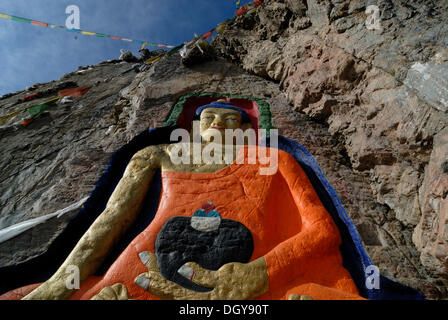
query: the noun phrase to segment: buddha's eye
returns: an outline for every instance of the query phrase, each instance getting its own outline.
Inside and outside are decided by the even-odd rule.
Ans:
[[[215,117],[212,116],[205,116],[201,119],[211,120]]]
[[[226,121],[238,121],[238,119],[236,118],[227,118]]]

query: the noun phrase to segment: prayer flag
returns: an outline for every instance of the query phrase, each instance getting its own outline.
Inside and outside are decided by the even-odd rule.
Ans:
[[[223,23],[219,24],[217,28],[216,27],[216,31],[220,34],[224,31],[225,31],[227,25],[224,21]]]
[[[33,119],[27,119],[22,122],[22,126],[24,127],[28,126],[31,122],[32,124]]]
[[[30,115],[32,119],[28,119],[22,122],[22,126],[26,127],[28,125],[36,118],[40,116],[54,101],[59,99],[61,97],[56,97],[49,100],[44,103],[31,107],[26,109]]]
[[[161,59],[164,54],[161,54],[161,55],[153,57],[147,60],[146,59],[146,64],[150,64]]]
[[[258,7],[254,8],[248,11],[247,15],[249,15],[256,12],[258,8],[256,8]]]
[[[82,96],[90,90],[91,86],[87,87],[85,87],[68,89],[62,90],[58,92],[59,96],[61,97],[68,96],[78,98]]]
[[[241,0],[238,0],[236,3],[236,7],[238,10]]]
[[[205,40],[209,39],[212,35],[214,33],[215,29],[213,29],[208,32],[202,35],[201,36],[203,40]]]
[[[51,103],[55,101],[60,99],[59,95],[58,97],[53,98],[45,102],[46,103]]]
[[[0,12],[0,18],[7,19],[11,19],[14,21],[21,22],[43,27],[49,27],[53,29],[64,29],[69,32],[80,33],[84,35],[96,36],[97,37],[107,37],[113,39],[142,44],[142,50],[147,44],[154,47],[158,47],[175,48],[175,46],[160,44],[149,43],[144,41],[125,38],[98,33],[86,31],[78,29],[74,29],[66,28],[65,26],[61,26],[39,21],[6,14]]]
[[[96,33],[92,32],[84,31],[80,32],[85,35],[96,35]]]
[[[247,13],[247,9],[244,7],[239,8],[236,12],[237,17],[238,16],[241,16]]]
[[[48,24],[43,22],[37,21],[31,21],[31,24],[34,25],[38,26],[47,27],[48,25]]]
[[[45,103],[27,109],[28,112],[32,118],[36,118],[42,114],[49,106],[49,105]]]
[[[37,93],[27,96],[22,99],[19,99],[19,103],[28,102],[34,100],[38,98],[41,98],[43,94],[41,93],[43,92],[37,92]],[[44,102],[45,103],[53,101],[59,98],[57,96],[56,98],[52,98],[51,100]]]
[[[11,16],[11,19],[14,21],[26,23],[31,23],[32,20],[24,18],[13,16]]]
[[[263,2],[259,0],[257,0],[252,3],[256,6],[258,6],[262,5]]]
[[[41,97],[41,92],[37,92],[37,93],[30,95],[27,96],[23,98],[23,101],[30,101],[39,97],[40,95]]]

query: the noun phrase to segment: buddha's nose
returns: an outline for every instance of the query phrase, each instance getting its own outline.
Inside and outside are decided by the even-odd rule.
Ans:
[[[223,117],[217,116],[216,116],[212,124],[212,127],[225,127],[225,123],[222,118]]]

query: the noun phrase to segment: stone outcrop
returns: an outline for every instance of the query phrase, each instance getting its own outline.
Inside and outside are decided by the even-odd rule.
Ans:
[[[400,250],[409,254],[408,258],[418,274],[436,278],[439,294],[446,295],[446,281],[448,273],[448,239],[446,228],[447,175],[444,170],[447,166],[446,140],[448,84],[447,30],[448,3],[438,1],[384,1],[306,0],[266,2],[257,12],[251,27],[236,25],[213,41],[222,55],[240,65],[247,71],[279,83],[294,111],[305,113],[317,121],[327,124],[330,133],[342,143],[352,169],[366,179],[374,195],[376,204],[382,204],[388,218],[372,217],[378,224],[368,233],[387,248],[404,246]],[[366,21],[371,18],[366,12],[369,5],[378,5],[380,29],[367,28]],[[379,255],[378,261],[385,259],[385,249],[371,248],[371,256]],[[402,275],[411,271],[401,270]],[[398,269],[401,263],[393,263]],[[361,215],[369,215],[365,210]]]
[[[59,210],[87,196],[104,170],[112,153],[143,130],[160,125],[178,98],[187,93],[201,91],[250,95],[270,102],[274,123],[280,133],[305,145],[315,157],[355,224],[373,261],[384,275],[421,290],[429,298],[439,299],[448,297],[448,234],[446,230],[448,207],[448,148],[447,113],[448,25],[448,4],[443,1],[376,1],[381,13],[380,30],[369,30],[365,25],[368,1],[322,0],[286,0],[277,2],[265,1],[254,14],[214,38],[212,43],[220,57],[216,60],[188,67],[182,65],[180,54],[167,56],[140,71],[133,62],[111,61],[80,69],[54,82],[36,85],[24,91],[0,97],[0,116],[45,100],[45,96],[33,102],[20,102],[24,97],[37,92],[52,92],[66,83],[93,87],[85,96],[58,103],[24,129],[21,125],[22,113],[0,127],[0,144],[3,150],[0,177],[0,228]],[[0,266],[14,264],[42,253],[67,224],[74,212],[61,218],[54,218],[0,245]]]

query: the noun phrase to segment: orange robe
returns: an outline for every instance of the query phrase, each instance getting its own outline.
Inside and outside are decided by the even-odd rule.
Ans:
[[[131,299],[158,299],[133,283],[136,276],[147,271],[137,255],[143,251],[155,252],[154,244],[158,233],[168,219],[175,216],[190,216],[206,202],[211,200],[223,219],[231,219],[243,223],[252,233],[254,244],[254,251],[250,261],[264,255],[267,264],[269,280],[269,291],[258,299],[286,299],[292,293],[310,296],[314,299],[362,299],[349,273],[342,265],[342,259],[339,249],[341,238],[337,227],[319,199],[304,171],[292,156],[284,151],[278,150],[278,171],[272,175],[259,175],[259,168],[265,166],[258,163],[241,165],[234,163],[215,173],[200,173],[162,172],[162,190],[158,210],[153,220],[145,230],[134,239],[111,266],[102,277],[92,276],[81,284],[81,288],[74,293],[71,299],[89,299],[105,287],[120,283],[125,285]]]

